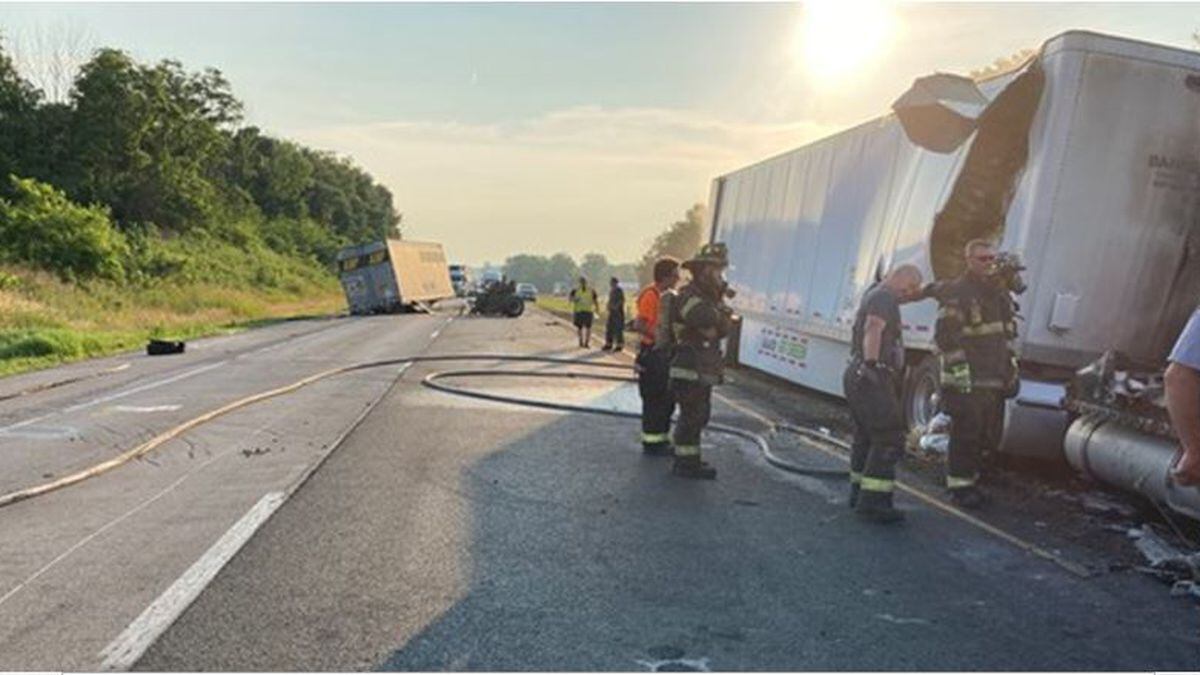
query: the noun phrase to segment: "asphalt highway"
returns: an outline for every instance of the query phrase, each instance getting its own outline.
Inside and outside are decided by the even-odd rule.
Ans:
[[[844,505],[842,483],[787,475],[769,466],[748,442],[714,434],[705,438],[707,456],[721,472],[715,482],[690,482],[669,475],[669,460],[641,456],[635,422],[452,397],[420,386],[421,376],[454,365],[419,364],[336,377],[205,424],[141,459],[74,486],[0,509],[0,669],[131,669],[152,671],[541,670],[1182,670],[1200,667],[1200,613],[1191,601],[1168,598],[1159,583],[1136,575],[1080,577],[926,504],[901,497],[909,522],[895,529],[858,522]],[[228,400],[281,385],[335,365],[416,354],[482,352],[621,359],[573,347],[574,338],[541,313],[514,320],[414,315],[295,323],[198,343],[181,357],[123,357],[0,382],[0,393],[131,364],[122,370],[0,401],[0,478],[6,491],[65,474]],[[523,396],[630,409],[638,400],[628,384],[500,378],[464,378],[458,384]],[[742,412],[717,404],[721,422],[752,425]],[[792,441],[791,458],[833,461]]]

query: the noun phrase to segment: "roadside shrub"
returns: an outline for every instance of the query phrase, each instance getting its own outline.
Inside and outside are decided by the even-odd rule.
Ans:
[[[71,202],[63,193],[52,186],[33,180],[10,176],[10,199],[0,199],[0,255],[8,262],[25,263],[56,272],[65,279],[95,277],[118,279],[124,276],[124,261],[130,251],[123,235],[114,227],[107,208],[96,206],[84,206]]]

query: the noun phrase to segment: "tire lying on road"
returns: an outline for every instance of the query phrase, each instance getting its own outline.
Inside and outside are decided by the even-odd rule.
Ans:
[[[151,339],[147,344],[146,349],[147,355],[153,356],[158,355],[180,354],[185,352],[185,343],[182,341],[168,341],[156,339]]]

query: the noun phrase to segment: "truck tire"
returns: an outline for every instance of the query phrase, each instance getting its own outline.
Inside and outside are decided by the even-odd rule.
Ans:
[[[908,369],[903,388],[902,403],[906,422],[910,431],[924,429],[938,412],[940,384],[940,367],[937,357],[926,355]]]
[[[523,314],[525,308],[525,304],[524,300],[518,297],[513,297],[506,301],[504,308],[504,315],[510,318],[516,318]]]

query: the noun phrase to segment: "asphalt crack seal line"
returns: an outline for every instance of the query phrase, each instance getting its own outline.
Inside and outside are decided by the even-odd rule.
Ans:
[[[131,367],[131,363],[126,362],[119,365],[95,372],[34,386],[8,394],[0,395],[0,402],[37,393],[79,382],[88,380],[123,371]]]
[[[1067,559],[1053,552],[990,524],[898,479],[894,484],[903,492],[927,504],[992,535],[1026,552],[1049,561],[1080,578],[1090,578],[1094,573],[1084,565]],[[801,426],[778,423],[744,404],[737,402],[718,392],[713,392],[716,397],[738,411],[762,422],[773,430],[783,430],[805,436],[820,442],[808,444],[813,448],[830,456],[849,463],[848,444],[826,432]],[[573,327],[552,313],[546,312],[561,326],[573,331]],[[620,352],[626,356],[635,357],[626,347]]]

